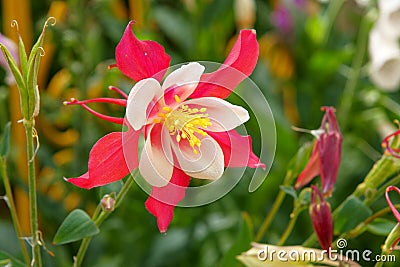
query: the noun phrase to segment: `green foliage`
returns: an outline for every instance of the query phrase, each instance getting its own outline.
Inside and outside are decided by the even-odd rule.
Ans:
[[[339,234],[350,230],[366,219],[372,214],[372,210],[362,202],[358,197],[351,196],[346,199],[342,206],[339,210],[335,220],[334,226],[334,230],[335,234]]]
[[[17,259],[16,259],[12,256],[6,252],[2,251],[0,251],[0,266],[9,266],[11,265],[13,267],[24,267],[25,265],[25,264]]]
[[[11,122],[8,122],[5,127],[4,130],[3,135],[0,142],[0,158],[6,158],[8,154],[9,150],[10,142],[10,128]]]
[[[76,209],[69,214],[62,223],[57,231],[53,240],[53,244],[59,245],[68,243],[80,240],[86,237],[89,237],[97,234],[100,232],[98,228],[88,215],[82,210]]]

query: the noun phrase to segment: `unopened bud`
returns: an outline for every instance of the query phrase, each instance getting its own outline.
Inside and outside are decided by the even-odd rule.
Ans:
[[[102,207],[103,211],[108,212],[112,212],[114,210],[115,206],[115,200],[111,195],[107,194],[101,199],[100,203]]]
[[[309,207],[309,212],[314,230],[318,238],[319,243],[323,249],[327,250],[330,248],[332,241],[332,237],[333,227],[331,209],[329,203],[324,199],[322,194],[316,186],[311,186],[312,192],[311,203]]]

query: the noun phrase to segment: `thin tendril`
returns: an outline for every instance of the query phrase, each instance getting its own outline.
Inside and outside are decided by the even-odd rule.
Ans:
[[[40,51],[40,56],[43,56],[41,57],[45,56],[45,49],[44,51],[43,47],[39,46],[38,48]]]
[[[34,127],[33,129],[33,136],[36,140],[37,145],[34,152],[33,157],[28,161],[31,162],[32,162],[36,156],[40,147],[39,137],[36,129]]]
[[[13,29],[15,27],[19,33],[19,28],[17,20],[12,20],[10,24]]]
[[[48,26],[48,25],[53,26],[55,26],[56,22],[56,18],[52,16],[48,18],[47,19],[44,24],[44,28]]]

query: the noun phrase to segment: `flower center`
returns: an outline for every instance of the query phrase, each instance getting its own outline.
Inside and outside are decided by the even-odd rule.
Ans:
[[[209,118],[208,119],[208,114],[205,113],[207,109],[205,108],[191,108],[187,105],[183,104],[174,110],[168,106],[163,107],[163,111],[158,114],[158,118],[154,119],[153,123],[164,123],[168,130],[171,136],[176,135],[176,141],[179,142],[183,139],[187,140],[192,148],[194,153],[197,154],[198,152],[195,147],[200,147],[201,143],[199,136],[207,136],[206,132],[202,130],[212,125]],[[175,102],[180,103],[179,97],[175,94]]]

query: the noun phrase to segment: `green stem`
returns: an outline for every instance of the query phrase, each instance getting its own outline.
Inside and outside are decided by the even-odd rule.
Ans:
[[[34,158],[35,158],[34,135],[34,121],[33,119],[29,121],[24,119],[24,125],[26,134],[27,142],[28,171],[29,194],[30,212],[30,220],[32,236],[33,266],[38,267],[42,266],[40,250],[39,230],[38,225],[37,202],[36,188],[35,165]]]
[[[303,209],[296,209],[290,216],[290,221],[286,229],[282,235],[277,245],[280,246],[284,245],[284,244],[291,233],[297,221],[297,219],[299,215]]]
[[[286,194],[284,191],[280,190],[276,198],[270,211],[266,217],[265,218],[259,230],[258,231],[254,240],[256,242],[260,241],[264,235],[272,221],[280,207],[285,197],[285,193]]]
[[[326,27],[325,34],[323,42],[324,46],[325,45],[327,44],[331,35],[331,32],[333,28],[335,22],[340,10],[343,5],[345,1],[343,0],[337,0],[333,1],[330,1],[327,11],[328,22]]]
[[[0,166],[0,175],[3,179],[7,200],[7,204],[9,208],[14,227],[21,249],[26,265],[29,266],[30,262],[30,258],[28,252],[28,251],[22,238],[22,232],[15,206],[13,195],[11,187],[6,168],[6,159],[1,159]]]
[[[344,89],[343,94],[342,102],[340,107],[338,111],[340,112],[340,117],[342,121],[341,126],[342,129],[346,129],[349,116],[349,112],[351,108],[356,88],[360,75],[364,57],[366,50],[368,40],[370,25],[370,18],[368,14],[363,17],[361,23],[360,28],[357,39],[357,43],[355,49],[355,53],[350,71],[349,72],[349,76]],[[331,2],[336,2],[335,0]]]
[[[393,178],[387,182],[382,186],[375,192],[373,197],[367,198],[363,201],[365,205],[369,206],[370,205],[376,201],[380,196],[384,195],[384,193],[387,187],[391,185],[395,185],[399,183],[400,181],[400,174],[398,175],[397,175]]]
[[[92,238],[93,237],[88,237],[84,239],[83,240],[80,246],[77,254],[74,260],[74,267],[79,267],[82,263],[87,250]],[[119,206],[129,190],[133,183],[133,178],[131,175],[126,181],[117,196],[115,200],[115,208],[119,207]],[[100,227],[101,225],[108,217],[112,212],[107,212],[103,210],[101,212],[97,212],[93,215],[92,219],[97,227]]]

